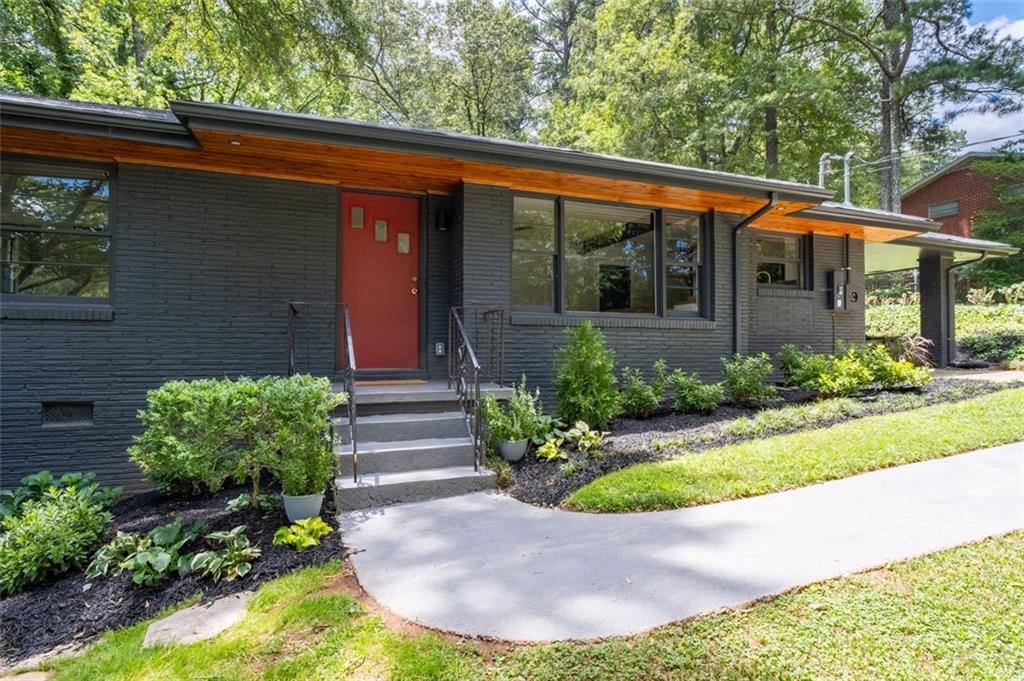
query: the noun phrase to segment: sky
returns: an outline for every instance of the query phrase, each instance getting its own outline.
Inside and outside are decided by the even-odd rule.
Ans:
[[[1000,37],[1008,35],[1018,38],[1024,38],[1024,0],[975,0],[972,4],[970,23],[974,25],[984,24],[996,31]],[[965,131],[968,142],[972,142],[1010,135],[1020,134],[1024,126],[1024,112],[1002,117],[991,114],[982,114],[972,113],[960,116],[952,122],[951,127]],[[970,146],[967,150],[979,151],[989,149],[1005,143],[997,141]]]

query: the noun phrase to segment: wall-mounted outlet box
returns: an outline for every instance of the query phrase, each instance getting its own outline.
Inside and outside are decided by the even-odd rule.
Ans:
[[[439,357],[445,356],[446,352],[445,343],[443,342],[436,342],[435,345],[435,355]]]

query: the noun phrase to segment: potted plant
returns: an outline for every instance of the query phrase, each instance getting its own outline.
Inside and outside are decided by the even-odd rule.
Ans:
[[[322,508],[325,490],[333,477],[333,454],[329,447],[313,447],[300,451],[293,451],[283,456],[279,471],[282,488],[282,496],[287,517],[290,522],[319,516]]]
[[[540,416],[538,404],[539,396],[530,393],[527,389],[525,375],[505,408],[492,396],[486,396],[484,406],[484,412],[492,442],[496,444],[499,451],[506,460],[512,462],[519,461],[527,451],[530,439],[538,430]]]

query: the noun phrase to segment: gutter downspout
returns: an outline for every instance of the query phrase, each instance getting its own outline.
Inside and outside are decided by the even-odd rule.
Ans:
[[[741,336],[741,303],[740,286],[741,280],[739,262],[739,240],[740,232],[766,213],[776,205],[778,200],[778,193],[772,190],[768,195],[769,199],[767,203],[745,218],[734,227],[732,238],[733,307],[733,353],[739,353]]]
[[[955,286],[954,271],[959,268],[986,260],[990,254],[983,250],[980,256],[971,260],[953,264],[948,267],[945,274],[948,298],[946,312],[946,320],[948,332],[947,341],[947,365],[952,364],[956,357],[955,312]]]

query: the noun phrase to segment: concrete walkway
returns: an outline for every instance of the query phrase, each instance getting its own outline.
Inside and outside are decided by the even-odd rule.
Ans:
[[[582,514],[534,507],[492,492],[351,513],[341,516],[347,544],[356,550],[353,561],[363,587],[394,613],[428,626],[456,632],[519,641],[585,639],[634,633],[699,614],[737,605],[799,586],[1024,527],[1024,442],[947,458],[898,467],[777,494],[674,511],[615,515]]]
[[[997,382],[1001,383],[1024,382],[1024,371],[996,369],[969,369],[948,368],[933,370],[933,377],[938,378],[961,379]]]

